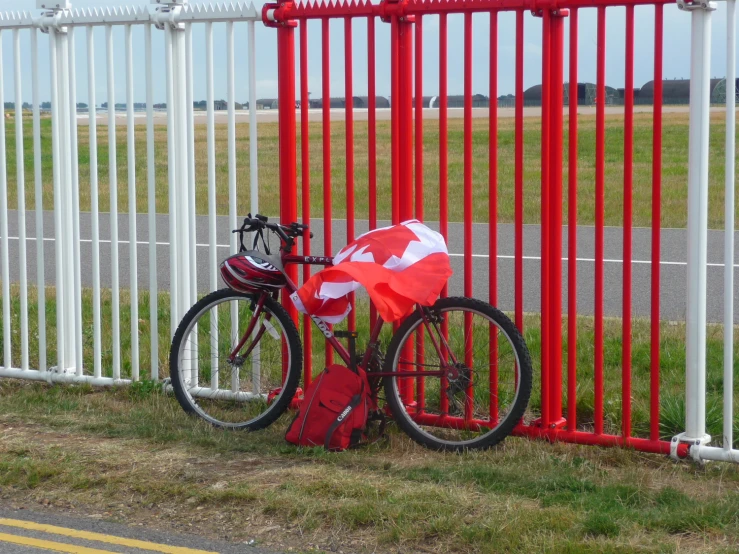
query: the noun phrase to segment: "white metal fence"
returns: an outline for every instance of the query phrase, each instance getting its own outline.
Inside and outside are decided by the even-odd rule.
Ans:
[[[235,27],[244,21],[248,44],[246,62],[240,61],[239,69],[248,71],[251,210],[257,211],[258,170],[257,151],[255,22],[262,19],[253,4],[237,3],[191,6],[179,1],[150,7],[128,8],[73,9],[66,5],[33,13],[0,13],[0,34],[9,31],[13,34],[14,61],[16,156],[18,199],[19,334],[11,321],[10,273],[5,132],[5,120],[0,125],[0,228],[2,255],[0,262],[3,302],[3,359],[0,376],[59,382],[87,382],[101,386],[141,379],[141,363],[152,368],[145,378],[157,379],[161,353],[168,351],[168,344],[159,344],[158,305],[155,126],[153,89],[156,79],[166,79],[169,275],[171,337],[178,322],[197,298],[195,172],[193,86],[195,78],[204,78],[207,84],[208,249],[210,289],[217,288],[216,188],[214,68],[213,23],[225,23],[227,64],[228,188],[228,227],[236,228],[237,146],[236,142]],[[20,33],[30,33],[33,110],[33,140],[36,229],[36,277],[38,316],[38,368],[29,367],[28,281],[26,274],[27,251],[22,98],[22,78]],[[48,263],[44,243],[44,210],[52,207],[44,204],[39,76],[39,36],[48,35],[49,53],[53,184],[53,222],[57,360],[47,360],[46,275]],[[89,268],[92,274],[92,322],[83,322],[80,243],[80,203],[76,66],[78,59],[74,41],[85,31],[88,99],[91,262]],[[150,360],[139,360],[139,302],[130,301],[130,329],[121,329],[121,288],[129,289],[131,299],[139,299],[136,188],[144,183],[148,189],[148,271]],[[105,28],[108,177],[110,189],[109,240],[101,240],[100,225],[97,112],[95,27]],[[116,151],[116,75],[114,27],[124,28],[127,165],[128,200],[127,241],[119,238],[118,183]],[[103,367],[103,315],[101,311],[101,241],[110,243],[110,337],[112,344],[111,367]],[[143,79],[146,90],[146,177],[136,175],[134,80]],[[193,74],[193,26],[205,25],[205,76]],[[143,29],[146,60],[134,71],[132,35],[135,28]],[[121,374],[121,337],[130,334],[130,371],[124,379]],[[119,244],[127,244],[129,282],[121,284]],[[92,368],[84,367],[85,335],[92,334]],[[154,75],[152,61],[157,54],[165,57],[165,75]],[[165,33],[164,52],[154,52],[152,33]],[[0,70],[0,105],[4,105],[3,74]],[[20,357],[11,354],[17,336],[20,341]],[[229,248],[236,250],[236,239],[232,235]]]

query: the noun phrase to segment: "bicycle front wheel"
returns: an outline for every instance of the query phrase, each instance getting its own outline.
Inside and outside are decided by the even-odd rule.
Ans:
[[[282,306],[269,296],[262,297],[263,307],[257,315],[259,297],[223,289],[205,296],[190,309],[181,322],[175,334],[170,354],[170,376],[176,398],[186,412],[200,417],[218,427],[253,430],[262,429],[274,421],[286,410],[296,391],[302,364],[302,354],[299,334],[292,320]],[[251,336],[245,336],[253,322]]]
[[[404,321],[392,338],[385,361],[385,372],[400,373],[385,378],[384,385],[387,400],[398,426],[419,444],[438,450],[453,450],[488,448],[504,439],[522,417],[528,403],[532,384],[532,370],[530,357],[522,336],[507,316],[489,304],[471,298],[453,297],[439,300],[423,314],[418,309]]]

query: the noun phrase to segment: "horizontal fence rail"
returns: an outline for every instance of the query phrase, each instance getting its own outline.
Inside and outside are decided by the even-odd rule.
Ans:
[[[0,124],[0,274],[2,282],[3,363],[0,376],[102,385],[166,377],[168,342],[184,314],[198,299],[199,266],[210,290],[219,288],[218,261],[237,248],[235,235],[219,236],[218,228],[236,229],[238,216],[259,211],[260,199],[276,197],[281,222],[301,220],[322,232],[316,240],[302,240],[303,255],[330,255],[364,231],[413,218],[425,221],[461,249],[453,278],[442,294],[484,298],[495,306],[504,304],[536,354],[540,380],[528,414],[515,430],[517,435],[584,444],[626,447],[685,458],[739,461],[735,447],[733,402],[735,94],[725,93],[726,121],[722,424],[721,446],[709,446],[705,405],[717,399],[706,387],[706,299],[710,40],[712,4],[679,3],[692,19],[686,342],[686,377],[666,374],[663,363],[662,263],[664,210],[663,139],[665,10],[674,9],[667,0],[467,0],[410,0],[397,2],[245,4],[166,4],[151,7],[91,8],[0,14],[0,59],[3,32],[12,34],[13,67],[0,69],[0,102],[4,102],[4,74],[12,72],[16,104],[13,116],[16,161],[18,261],[10,258],[6,118]],[[273,28],[277,57],[277,160],[274,182],[259,190],[255,24]],[[633,211],[645,199],[635,195],[636,161],[645,159],[635,138],[635,64],[641,55],[653,56],[649,63],[654,82],[648,176],[651,229],[636,229]],[[578,84],[586,72],[582,60],[582,21],[595,21],[593,144],[583,158],[584,129]],[[226,104],[225,155],[219,158],[214,81],[219,60],[213,41],[216,27],[225,41]],[[303,315],[304,383],[334,358]],[[615,285],[607,276],[611,186],[619,190],[618,233],[622,248],[620,277]],[[239,167],[244,140],[236,124],[236,71],[248,72],[248,173]],[[21,33],[30,34],[33,118],[26,123],[21,104]],[[195,139],[194,80],[205,79],[207,115],[202,159]],[[48,44],[51,121],[39,110],[39,39]],[[727,92],[735,80],[735,0],[727,0]],[[348,327],[370,328],[377,316],[374,306],[352,295]],[[525,76],[533,70],[541,81],[540,118],[526,117]],[[107,121],[98,121],[96,98],[116,106],[116,82],[125,81],[125,132],[115,109],[106,109]],[[606,76],[616,62],[624,74],[624,90],[616,120]],[[634,51],[639,14],[650,13],[653,53]],[[32,157],[36,220],[27,222],[25,162]],[[649,273],[641,286],[635,272],[637,238],[648,244]],[[154,83],[165,83],[166,129],[156,125]],[[235,398],[250,397],[216,378],[203,393]],[[145,133],[136,133],[134,104],[141,89],[146,96]],[[577,264],[584,235],[593,240],[592,273]],[[480,81],[487,90],[487,121],[473,117]],[[615,126],[621,138],[617,170],[608,156],[608,137]],[[82,228],[90,230],[91,276],[81,264]],[[423,401],[423,384],[400,383],[405,402]],[[194,63],[194,28],[204,31],[204,68]],[[619,288],[619,320],[605,308],[610,286]],[[647,335],[648,362],[637,362],[634,336]],[[96,59],[105,59],[106,95],[96,89]],[[529,43],[541,44],[541,61],[532,70],[525,51]],[[502,72],[511,71],[514,95],[500,100]],[[81,211],[81,175],[89,175],[89,213]],[[88,120],[77,118],[77,94],[87,88]],[[53,246],[26,240],[33,225],[35,238],[53,229]],[[452,121],[450,99],[461,91],[461,121]],[[146,188],[146,214],[137,213],[137,186]],[[592,226],[579,225],[583,205],[593,205]],[[116,156],[121,136],[126,149],[125,171],[119,171]],[[168,235],[169,260],[163,260],[157,233]],[[509,227],[501,224],[501,206],[514,206]],[[634,316],[642,312],[640,288],[648,290],[647,319]],[[426,118],[424,94],[433,95],[434,117]],[[450,38],[459,42],[462,60],[450,58]],[[135,43],[144,39],[145,61],[132,56]],[[512,125],[501,124],[500,110],[513,107]],[[245,56],[234,44],[242,30],[247,35]],[[158,143],[166,143],[166,164],[157,164]],[[207,213],[205,234],[198,235],[198,213]],[[87,83],[77,83],[77,66],[87,68]],[[623,28],[610,24],[615,10],[623,14]],[[151,59],[165,59],[164,72],[155,72]],[[29,284],[28,267],[35,265],[36,291]],[[284,297],[287,312],[299,323],[294,305]],[[56,321],[46,321],[48,303],[55,306]],[[501,256],[504,240],[510,240],[512,256]],[[76,40],[89,53],[83,61],[75,49]],[[154,46],[156,32],[164,35],[163,50]],[[31,124],[32,141],[24,142],[24,125]],[[46,176],[41,159],[50,155],[53,160]],[[137,230],[147,228],[148,241],[138,242]],[[199,163],[207,165],[204,180],[196,176]],[[166,209],[156,192],[166,188]],[[238,198],[248,182],[248,202]],[[37,323],[28,319],[36,302]],[[101,44],[94,27],[106,30]],[[86,124],[88,145],[79,139]],[[50,133],[50,152],[41,142]],[[55,289],[45,287],[53,272]],[[332,100],[344,95],[340,109]],[[305,265],[302,282],[312,274]],[[124,63],[115,63],[121,47]]]

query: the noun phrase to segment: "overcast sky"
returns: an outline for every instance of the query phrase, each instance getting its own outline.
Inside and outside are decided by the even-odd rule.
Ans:
[[[664,75],[666,79],[689,77],[690,13],[680,12],[674,4],[665,7]],[[276,97],[277,90],[276,31],[256,23],[257,63],[257,98]],[[635,86],[639,87],[653,78],[654,24],[654,7],[635,8],[636,32]],[[624,80],[625,8],[611,8],[607,13],[607,85],[622,88]],[[515,14],[506,13],[499,16],[499,94],[514,93],[515,35]],[[473,58],[474,92],[488,95],[489,39],[489,14],[476,14],[473,18],[473,36],[475,51]],[[595,82],[596,65],[596,10],[588,9],[580,11],[580,48],[579,81]],[[541,83],[541,20],[527,13],[525,19],[525,88]],[[438,16],[425,16],[424,20],[424,95],[438,94]],[[449,94],[461,94],[463,79],[463,46],[462,15],[449,16]],[[360,18],[353,22],[354,74],[354,95],[365,95],[367,90],[367,48],[366,19]],[[344,75],[343,20],[334,20],[330,24],[331,55],[331,96],[344,96]],[[389,65],[389,25],[376,20],[377,94],[387,96],[390,92]],[[314,98],[321,97],[321,22],[308,23],[309,90]],[[725,73],[726,47],[725,2],[718,2],[718,9],[713,15],[712,76],[723,77]],[[236,101],[248,101],[246,24],[235,24],[236,66]],[[215,98],[226,98],[226,73],[225,24],[214,24],[215,76]],[[204,24],[193,26],[195,80],[193,97],[198,100],[206,97],[205,79]],[[135,102],[145,102],[144,73],[144,34],[139,25],[133,29]],[[154,29],[154,102],[165,102],[164,57],[164,32]],[[98,105],[107,100],[104,29],[95,28],[96,93]],[[77,51],[77,89],[79,102],[87,102],[87,52],[85,31],[79,29],[75,32]],[[14,101],[12,32],[6,30],[2,35],[2,66],[6,101]],[[119,25],[114,31],[116,102],[125,102],[124,43],[123,30]],[[29,31],[21,32],[22,101],[31,101],[31,64]],[[41,82],[40,97],[42,101],[49,99],[48,39],[41,33],[39,39]],[[0,10],[35,9],[35,0],[0,0]],[[122,5],[122,0],[73,0],[73,7]],[[130,5],[147,5],[149,0],[130,0]],[[565,39],[566,49],[569,38],[567,23]],[[569,70],[565,58],[565,77]]]

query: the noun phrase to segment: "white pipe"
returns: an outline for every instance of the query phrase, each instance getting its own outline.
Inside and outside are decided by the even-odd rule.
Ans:
[[[159,377],[158,366],[158,298],[157,275],[156,230],[156,187],[153,107],[152,39],[152,25],[148,23],[145,27],[146,65],[146,93],[147,115],[147,162],[148,208],[149,262],[149,277],[150,331],[151,369],[150,378],[157,381]]]
[[[259,190],[258,181],[258,156],[257,119],[256,102],[257,98],[256,87],[256,70],[255,25],[253,21],[248,21],[248,63],[249,85],[249,120],[250,142],[250,186],[251,198],[250,209],[252,214],[257,214],[259,210],[258,194]]]
[[[52,124],[51,123],[53,180],[54,198],[54,232],[56,237],[62,237],[62,218],[60,160],[60,106],[58,90],[58,36],[54,29],[50,27],[49,32],[50,60],[50,85]],[[63,273],[63,264],[62,241],[58,239],[55,243],[55,272],[56,294],[56,325],[57,347],[57,369],[64,370],[64,354],[65,328],[63,317],[65,307],[63,290],[64,286]]]
[[[234,53],[234,31],[233,22],[227,22],[227,70],[228,126],[228,157],[229,179],[228,187],[229,191],[229,228],[232,230],[236,228],[237,211],[236,180],[235,119],[235,86],[234,82],[235,76]],[[236,302],[231,302],[231,345],[235,345],[238,340],[238,310]],[[238,372],[232,372],[231,379],[231,387],[233,392],[237,392],[240,388]],[[231,232],[230,239],[231,252],[235,253],[238,249],[236,235]]]
[[[186,304],[188,308],[197,302],[196,222],[196,213],[195,158],[194,135],[193,83],[192,40],[192,25],[188,22],[185,27],[185,65],[183,69],[185,74],[186,106],[185,112],[186,116],[186,130],[188,170],[187,188],[184,199],[187,203],[188,242],[189,300]],[[195,338],[194,345],[195,354],[191,370],[191,383],[198,383],[198,329],[197,324],[193,330]]]
[[[3,328],[3,346],[4,356],[3,363],[4,367],[11,367],[12,363],[11,354],[11,342],[12,336],[11,325],[11,302],[9,280],[8,228],[7,183],[6,162],[5,119],[3,115],[0,125],[0,229],[2,249],[0,261],[2,284]],[[0,66],[0,107],[4,107],[4,81],[2,68]],[[0,60],[2,60],[2,30],[0,30]]]
[[[266,394],[256,394],[248,392],[238,391],[231,391],[223,389],[214,390],[210,388],[200,387],[192,387],[187,390],[188,394],[193,397],[209,398],[216,400],[225,400],[248,401],[257,399],[266,400],[267,396]]]
[[[255,30],[254,21],[249,21],[248,26],[248,65],[249,87],[249,122],[250,144],[250,209],[252,214],[259,213],[258,195],[259,191],[258,176],[258,150],[256,102],[257,98],[256,89],[256,63]],[[259,342],[254,347],[251,358],[252,380],[255,394],[261,390],[261,355]]]
[[[197,301],[197,294],[196,231],[196,197],[195,162],[194,115],[193,72],[192,31],[192,25],[188,23],[185,29],[186,63],[186,94],[187,104],[186,108],[187,126],[187,156],[189,164],[188,171],[188,200],[189,234],[188,238],[189,244],[190,291],[190,300],[188,304],[188,308]]]
[[[13,32],[14,52],[15,121],[16,155],[16,174],[18,197],[18,224],[19,248],[19,275],[20,299],[21,349],[21,369],[29,370],[28,338],[28,306],[26,228],[25,186],[22,100],[21,79],[20,46],[19,30],[15,28]]]
[[[727,462],[739,463],[739,450],[733,449],[727,449],[723,447],[699,446],[691,448],[699,448],[698,456],[700,460],[724,461]]]
[[[97,157],[96,95],[95,78],[94,28],[90,26],[87,30],[88,70],[88,113],[89,135],[90,181],[91,195],[90,199],[91,209],[92,270],[93,292],[93,363],[94,377],[101,378],[101,308],[99,238],[98,164]]]
[[[40,116],[38,86],[38,33],[37,29],[31,29],[32,86],[33,124],[34,162],[35,197],[36,225],[36,237],[44,237],[43,212],[43,184],[41,162]],[[39,353],[39,371],[45,374],[47,367],[46,344],[46,319],[45,314],[46,306],[44,240],[36,240],[37,261],[37,295],[38,317]]]
[[[178,322],[183,318],[190,305],[190,286],[189,239],[189,223],[188,176],[189,170],[187,140],[187,118],[186,99],[183,95],[187,90],[186,73],[186,48],[184,32],[174,30],[173,37],[173,58],[175,62],[174,71],[177,94],[175,100],[176,123],[177,177],[176,188],[176,208],[179,213],[177,220],[177,236],[181,246],[178,251],[178,272],[175,277],[178,281],[179,307]]]
[[[724,280],[724,364],[723,387],[723,446],[726,451],[732,450],[733,436],[733,354],[734,316],[733,312],[734,292],[734,273],[733,262],[734,258],[735,198],[735,180],[736,86],[736,37],[735,33],[736,21],[736,0],[727,0],[727,60],[726,83],[726,148],[725,171],[725,240],[724,261],[725,265]]]
[[[214,126],[214,86],[213,57],[213,42],[212,23],[208,22],[205,27],[206,37],[206,78],[207,100],[207,142],[208,164],[208,197],[209,219],[209,243],[210,291],[216,291],[218,284],[217,246],[216,223],[217,219],[216,204],[215,135]],[[218,307],[214,307],[210,319],[210,342],[211,376],[211,389],[218,389],[219,385],[218,348]]]
[[[138,303],[139,299],[138,290],[136,202],[136,174],[135,170],[136,158],[135,146],[133,77],[132,30],[131,25],[125,25],[126,67],[126,93],[127,115],[127,150],[128,172],[129,251],[130,277],[131,351],[131,377],[133,381],[139,381],[139,346]]]
[[[173,56],[173,33],[169,25],[165,25],[165,52],[166,74],[167,108],[167,133],[168,155],[168,209],[170,253],[170,335],[174,336],[179,320],[178,292],[179,280],[176,276],[178,269],[178,255],[179,237],[177,237],[177,211],[175,190],[176,182],[176,166],[177,153],[175,149],[175,121]]]
[[[711,10],[697,9],[691,12],[692,23],[691,58],[688,200],[688,224],[686,338],[686,440],[703,440],[705,435],[706,311],[707,212],[708,192],[709,129],[711,20]]]
[[[115,86],[112,26],[106,24],[107,62],[108,133],[109,157],[110,201],[111,251],[112,336],[113,346],[113,379],[120,379],[120,305],[118,232],[117,181],[116,134],[115,100],[114,87]]]
[[[62,234],[59,239],[62,244],[62,265],[63,285],[60,292],[57,288],[57,296],[61,293],[64,297],[64,309],[62,313],[62,318],[65,331],[63,348],[64,362],[62,367],[64,371],[76,371],[77,364],[76,355],[74,288],[73,227],[71,214],[73,210],[72,199],[72,167],[70,137],[71,133],[70,95],[69,84],[70,75],[69,68],[69,41],[67,33],[59,33],[58,59],[59,66],[58,77],[58,82],[60,117],[60,174],[62,178],[60,187],[62,212]]]
[[[65,383],[69,384],[74,383],[80,384],[85,383],[95,386],[104,386],[127,385],[132,381],[124,379],[100,378],[85,375],[80,376],[75,374],[50,372],[42,372],[35,370],[24,371],[17,368],[4,368],[0,367],[0,377],[15,378],[53,383]]]
[[[71,264],[73,283],[74,320],[74,340],[75,362],[77,375],[83,375],[82,304],[80,237],[79,175],[77,107],[76,88],[76,63],[74,35],[74,28],[70,28],[68,32],[68,45],[69,127],[70,164],[71,178],[69,183],[71,188],[72,218],[72,255],[70,260]]]

